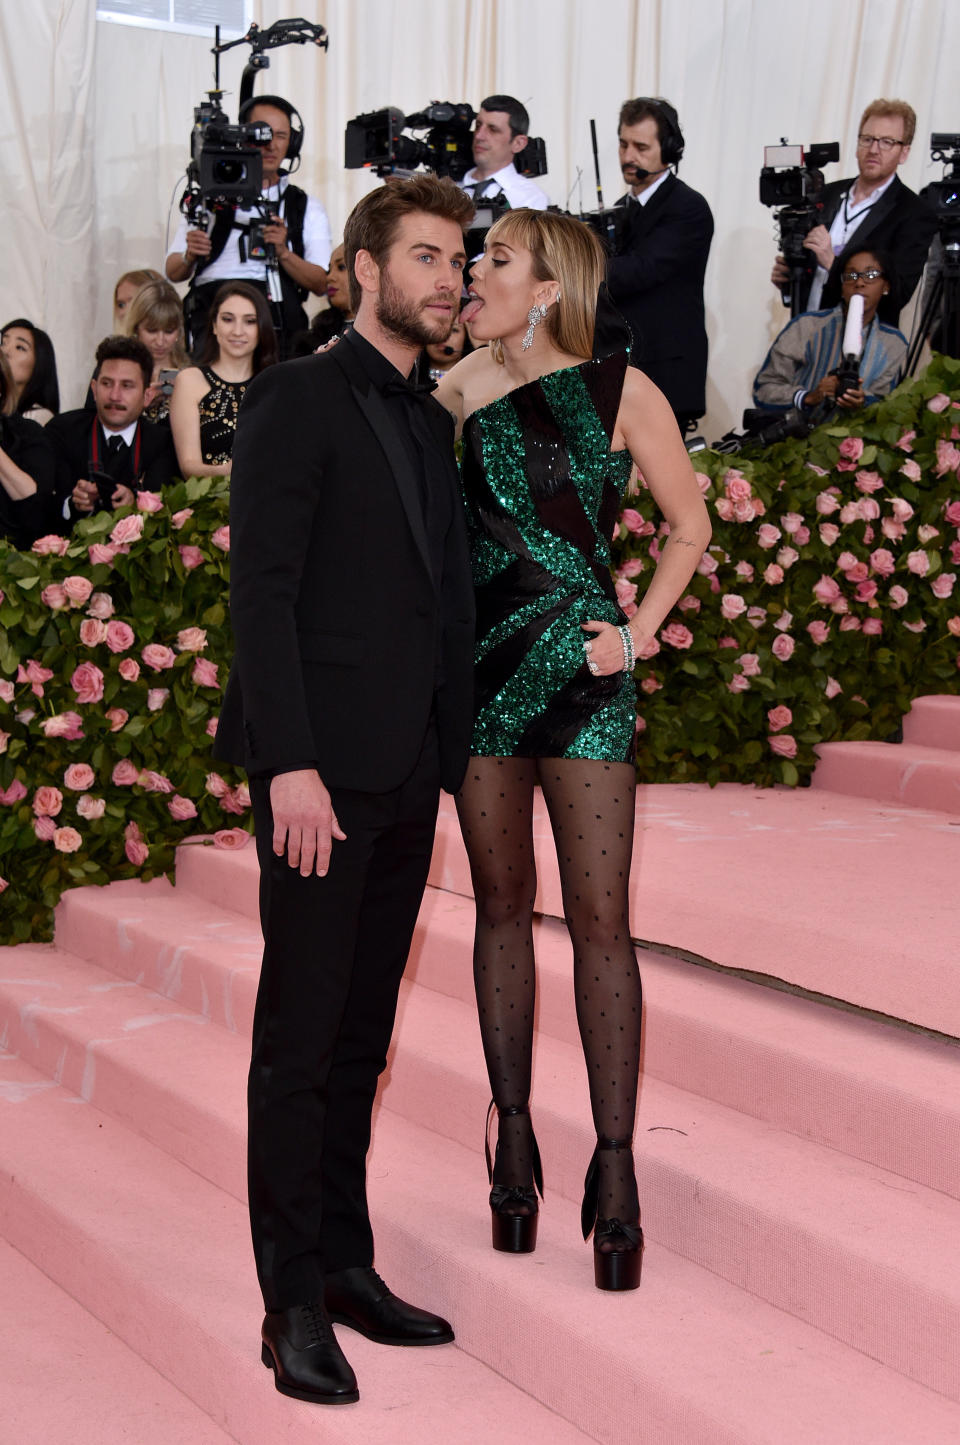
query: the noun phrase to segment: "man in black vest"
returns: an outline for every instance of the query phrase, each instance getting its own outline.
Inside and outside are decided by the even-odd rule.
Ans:
[[[45,434],[53,443],[59,463],[55,499],[57,528],[67,534],[79,518],[101,511],[132,505],[135,491],[159,492],[163,486],[169,485],[178,468],[169,428],[143,419],[141,413],[151,398],[152,356],[143,343],[133,337],[113,336],[105,338],[97,348],[92,390],[96,413],[84,408],[58,414],[46,425]]]
[[[284,99],[273,95],[254,98],[241,107],[240,120],[244,123],[266,123],[273,137],[262,149],[262,192],[273,220],[261,225],[263,240],[276,248],[282,301],[272,306],[282,356],[286,342],[308,325],[303,303],[308,293],[325,294],[331,247],[330,226],[322,204],[289,181],[289,175],[299,162],[304,133],[298,112]],[[209,308],[217,290],[224,280],[243,279],[268,294],[266,261],[249,257],[250,227],[261,223],[258,213],[229,207],[216,213],[211,230],[191,227],[183,216],[165,264],[167,277],[174,282],[190,281],[190,289],[184,301],[184,312],[194,352],[203,341]]]
[[[920,278],[938,221],[929,206],[898,179],[897,170],[908,157],[916,126],[916,114],[905,101],[878,99],[868,104],[860,120],[857,144],[858,176],[826,184],[823,191],[820,223],[811,229],[802,243],[811,253],[811,266],[801,288],[801,311],[829,310],[841,301],[840,253],[880,248],[889,254],[893,268],[890,293],[881,300],[877,313],[881,321],[896,328],[901,310],[908,303]],[[790,274],[783,257],[778,255],[770,278],[779,288],[789,284]]]
[[[447,338],[458,313],[471,201],[451,180],[419,175],[389,182],[365,196],[348,219],[344,239],[355,325],[331,350],[266,370],[250,384],[240,411],[231,482],[231,611],[236,658],[223,701],[215,750],[249,772],[260,867],[264,953],[255,1015],[249,1089],[248,1193],[255,1255],[265,1306],[261,1356],[282,1393],[326,1404],[357,1399],[356,1379],[329,1325],[333,1319],[385,1345],[436,1345],[454,1339],[447,1321],[396,1298],[373,1269],[374,1246],[366,1198],[366,1159],[378,1076],[385,1069],[399,988],[429,867],[440,788],[457,789],[466,768],[472,722],[473,598],[450,415],[409,380],[423,346]],[[370,584],[362,553],[389,537],[389,594]],[[425,1196],[423,1226],[429,1230],[432,1206]]]
[[[632,361],[650,377],[666,397],[684,434],[706,410],[705,390],[707,350],[703,294],[704,277],[713,231],[713,218],[706,200],[673,174],[683,154],[684,142],[675,109],[666,100],[642,97],[624,102],[619,117],[619,156],[622,173],[631,191],[616,203],[627,211],[624,239],[607,267],[610,293],[633,333]]]

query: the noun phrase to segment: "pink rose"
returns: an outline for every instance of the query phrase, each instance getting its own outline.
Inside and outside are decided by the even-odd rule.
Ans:
[[[128,682],[134,682],[138,680],[140,675],[140,667],[138,662],[132,658],[123,658],[118,666],[118,672],[123,679]]]
[[[71,576],[66,578],[63,584],[63,589],[68,599],[75,605],[81,605],[87,602],[93,590],[93,584],[88,578],[81,576]]]
[[[930,399],[927,404],[927,409],[932,412],[937,413],[942,413],[950,404],[950,398],[947,394],[939,393]]]
[[[894,585],[889,590],[888,597],[890,606],[895,609],[899,609],[906,605],[909,600],[909,595],[905,589],[899,585]]]
[[[768,723],[771,732],[778,732],[792,723],[793,715],[789,707],[781,704],[767,711]]]
[[[749,582],[753,580],[754,576],[754,569],[753,565],[746,561],[741,560],[736,563],[735,570],[737,576],[744,579]]]
[[[739,672],[727,683],[728,690],[733,693],[739,693],[744,692],[750,689],[750,681],[748,676]]]
[[[859,619],[852,615],[846,615],[841,620],[839,627],[840,632],[848,632],[859,631],[861,627],[861,623]]]
[[[878,590],[878,584],[872,580],[863,580],[857,583],[856,592],[856,600],[862,603],[870,602],[876,597]]]
[[[925,620],[919,620],[914,622],[904,621],[903,626],[908,630],[914,633],[922,633],[926,628],[927,624]]]
[[[636,649],[636,656],[637,660],[644,661],[650,660],[660,652],[660,644],[656,637],[651,636]]]
[[[784,531],[789,535],[793,535],[804,525],[804,519],[802,515],[794,512],[789,512],[781,517],[781,525]]]
[[[732,469],[726,473],[724,480],[725,493],[733,503],[750,499],[752,495],[752,488],[750,483],[738,470]]]
[[[840,521],[844,526],[848,526],[860,519],[860,505],[859,501],[850,501],[842,507],[839,515]]]
[[[208,736],[212,738],[216,736],[218,721],[218,716],[211,716],[208,720],[205,726],[205,731]]]
[[[5,679],[0,679],[0,700],[8,704],[13,702],[15,694],[15,688],[12,681]]]
[[[696,568],[697,573],[706,576],[710,576],[716,572],[718,568],[718,563],[711,553],[705,552]]]
[[[646,677],[640,684],[641,688],[644,693],[651,694],[662,688],[663,684],[659,680],[654,677]]]
[[[81,725],[82,721],[81,717],[77,712],[69,711],[43,720],[40,725],[45,737],[61,737],[67,740],[77,740],[84,736]]]
[[[692,632],[682,624],[673,621],[661,630],[660,637],[661,641],[680,650],[689,648],[694,640]]]
[[[140,840],[128,839],[125,844],[125,855],[128,861],[135,867],[140,867],[146,862],[149,855],[149,847]]]
[[[814,644],[818,646],[823,645],[828,640],[830,629],[828,624],[821,620],[816,620],[809,623],[806,629]]]
[[[791,759],[797,755],[797,742],[790,734],[780,734],[768,738],[769,747],[773,753],[784,758]]]
[[[935,469],[935,475],[939,477],[943,476],[950,471],[957,471],[960,466],[960,450],[941,437],[936,444],[936,451],[937,463]]]
[[[728,497],[719,497],[714,500],[715,510],[722,521],[729,522],[734,521],[734,504]]]
[[[958,540],[950,543],[950,552],[951,562],[956,565],[960,565],[960,540]]]
[[[41,601],[53,610],[59,610],[65,607],[67,603],[67,596],[63,586],[53,582],[41,591]]]
[[[734,593],[725,593],[721,600],[721,614],[725,620],[733,620],[742,615],[747,610],[747,605],[743,597]]]
[[[48,534],[34,541],[31,548],[33,552],[39,555],[53,555],[64,556],[69,546],[69,538],[60,536],[56,534]]]
[[[154,513],[162,510],[163,506],[162,498],[159,494],[149,491],[137,491],[136,496],[138,511],[146,513]]]
[[[54,847],[60,852],[69,853],[76,852],[82,845],[82,835],[75,829],[71,827],[62,827],[55,830],[53,838]]]
[[[644,520],[640,513],[634,508],[627,507],[623,510],[620,520],[626,526],[628,531],[634,534],[639,534],[643,525]]]
[[[27,790],[24,784],[15,777],[7,789],[0,789],[0,805],[7,806],[14,806],[27,796]]]
[[[245,812],[248,805],[244,803],[238,789],[229,789],[224,796],[218,800],[221,808],[225,813],[241,815]]]
[[[198,657],[195,661],[192,672],[192,680],[197,686],[214,687],[219,687],[218,678],[218,665],[213,663],[206,659]],[[620,585],[633,586],[635,592],[635,584],[622,584],[617,582],[618,599],[623,607],[624,601],[619,595]]]
[[[948,631],[955,636],[960,637],[960,616],[955,616],[948,619],[947,624]]]
[[[884,487],[883,479],[878,472],[863,470],[857,472],[856,479],[856,485],[859,490],[865,493],[871,493]]]
[[[878,618],[872,617],[866,619],[862,625],[862,632],[866,635],[876,636],[882,634],[883,628],[882,622]]]
[[[219,849],[238,850],[248,845],[251,836],[246,830],[238,828],[232,828],[216,831],[213,836],[214,845]]]
[[[56,830],[56,826],[51,817],[44,815],[35,819],[34,824],[34,831],[36,838],[40,841],[49,842],[53,840]]]
[[[110,722],[111,728],[111,732],[116,732],[122,729],[128,720],[129,714],[125,709],[114,707],[107,710],[105,715]]]
[[[799,554],[793,547],[785,546],[778,549],[776,556],[777,562],[783,569],[789,569],[799,558]]]
[[[955,500],[945,504],[944,510],[944,519],[951,525],[960,527],[960,501]]]
[[[207,774],[205,781],[205,791],[216,798],[222,798],[228,793],[229,789],[224,779],[218,773],[212,772]]]
[[[171,524],[174,529],[180,529],[193,514],[193,509],[188,507],[178,511],[171,516]]]
[[[94,647],[105,641],[107,636],[107,627],[104,622],[87,617],[80,625],[79,634],[80,641],[87,647]]]
[[[950,597],[953,592],[956,580],[956,573],[941,573],[930,585],[934,596],[942,600]]]
[[[88,546],[88,555],[91,565],[104,565],[111,566],[118,552],[117,547],[104,543],[95,543]]]
[[[824,545],[829,547],[835,544],[840,534],[839,527],[831,523],[825,523],[820,525],[819,529],[819,536]]]
[[[706,496],[712,485],[711,478],[706,474],[694,471],[695,478],[702,496]]]
[[[166,646],[155,643],[145,645],[141,653],[142,661],[155,672],[173,666],[176,659],[173,650]]]
[[[783,661],[789,660],[794,651],[795,645],[794,637],[787,633],[780,633],[773,643],[771,649],[773,654],[778,660]]]
[[[207,644],[207,635],[204,629],[194,626],[180,630],[177,637],[177,646],[180,651],[202,652]]]
[[[840,456],[847,460],[855,462],[858,461],[864,450],[864,443],[862,439],[857,437],[845,437],[840,443],[838,450]]]
[[[775,630],[786,631],[791,625],[793,621],[793,614],[786,609],[774,623]]]
[[[93,769],[85,763],[75,763],[66,768],[64,776],[64,783],[67,788],[73,791],[82,792],[92,786],[95,780],[95,775]]]
[[[0,730],[0,755],[5,754],[12,734],[11,733]]]
[[[894,519],[897,523],[906,523],[914,516],[914,508],[905,499],[898,497],[890,498],[890,503]]]
[[[894,541],[898,541],[902,539],[906,530],[905,526],[892,518],[883,518],[881,525],[881,529],[884,536],[887,540]]]
[[[843,691],[841,686],[833,677],[828,677],[827,681],[824,687],[824,691],[827,698],[831,699]]]
[[[120,519],[113,528],[110,534],[110,538],[113,543],[119,546],[129,545],[139,540],[143,534],[144,524],[144,516],[140,513],[132,513]]]
[[[39,697],[43,695],[42,685],[52,679],[54,675],[52,670],[46,668],[33,659],[29,659],[23,677],[20,676],[20,670],[18,670],[18,681],[27,681],[31,683],[34,694]]]
[[[129,759],[120,759],[114,767],[111,776],[112,783],[116,786],[131,786],[139,780],[139,771]]]
[[[753,499],[734,502],[734,518],[739,523],[746,523],[750,522],[754,519],[755,513]]]
[[[201,565],[205,560],[204,555],[198,547],[193,545],[180,545],[178,549],[184,567],[189,571]]]
[[[771,548],[777,544],[781,537],[781,533],[778,528],[769,523],[762,523],[758,529],[757,534],[757,539],[760,547],[766,550]]]
[[[756,629],[763,625],[767,618],[767,609],[759,606],[751,606],[747,612],[747,621]]]
[[[63,795],[58,788],[50,786],[41,786],[35,792],[32,805],[33,811],[38,817],[43,816],[55,817],[60,813],[63,802]]]
[[[618,569],[618,575],[627,578],[631,578],[640,574],[644,569],[644,564],[641,558],[629,558],[622,563]]]
[[[692,594],[686,594],[677,605],[680,610],[684,612],[692,612],[695,614],[699,613],[701,609],[701,602],[699,598]]]
[[[856,565],[857,559],[854,554],[846,550],[837,555],[837,564],[838,568],[846,573],[850,569]]]
[[[895,570],[896,563],[893,555],[887,548],[878,548],[870,554],[870,564],[875,573],[883,577],[891,576]]]
[[[829,490],[825,490],[818,494],[815,502],[815,506],[818,513],[823,516],[831,515],[841,505],[833,491]]]
[[[193,802],[188,798],[175,794],[167,803],[168,810],[173,818],[177,821],[185,821],[197,817],[197,810]]]
[[[149,711],[157,711],[162,708],[170,694],[169,688],[154,688],[148,690],[147,699],[147,706]]]
[[[823,605],[830,605],[841,597],[841,589],[834,578],[823,575],[812,589],[814,594]]]
[[[798,547],[806,546],[810,540],[811,533],[809,528],[805,526],[801,526],[794,534],[794,540]]]
[[[902,465],[899,470],[910,480],[914,482],[920,481],[922,477],[922,472],[918,463],[914,459],[908,458]]]
[[[902,435],[895,444],[897,448],[908,452],[912,450],[912,443],[916,436],[915,430],[909,430]]]
[[[929,571],[930,563],[930,558],[926,551],[921,549],[909,553],[907,557],[907,567],[910,572],[918,576],[926,576]]]
[[[618,577],[615,583],[616,594],[619,605],[624,608],[631,603],[635,603],[637,592],[637,584]],[[198,659],[193,670],[193,680],[199,684],[200,680],[197,675],[202,660]],[[202,666],[209,669],[211,664],[204,662]],[[216,685],[214,680],[214,684],[206,683],[201,685]]]
[[[849,605],[846,597],[840,596],[834,602],[830,604],[832,611],[836,614],[846,614],[849,610]]]
[[[210,539],[212,544],[227,554],[230,550],[230,529],[229,525],[222,525],[212,533]]]
[[[111,617],[114,611],[114,604],[110,594],[103,592],[94,592],[90,598],[86,614],[90,617],[103,621]]]
[[[759,660],[759,655],[755,653],[742,653],[737,660],[743,675],[747,677],[755,676],[759,676],[761,672]]]
[[[83,662],[76,668],[71,678],[71,685],[75,692],[79,703],[84,704],[99,702],[103,697],[104,674],[95,664],[88,662]]]
[[[95,821],[102,817],[105,811],[106,803],[104,798],[95,798],[88,794],[84,794],[77,800],[76,809],[79,816],[88,821]]]
[[[868,524],[864,529],[863,534],[863,541],[865,546],[871,546],[874,540],[874,528]]]
[[[132,628],[123,620],[113,619],[106,626],[106,640],[108,648],[115,654],[125,651],[134,645],[136,639]]]
[[[807,462],[806,465],[809,469],[814,471],[816,475],[823,476],[827,475],[827,470],[811,462]]]
[[[173,786],[169,779],[163,775],[152,770],[145,770],[139,774],[137,780],[138,784],[150,792],[169,793],[173,792]]]
[[[864,582],[868,575],[868,568],[866,563],[858,561],[850,568],[846,572],[846,580],[852,584],[856,584]]]
[[[862,497],[858,504],[858,519],[870,522],[878,519],[880,515],[880,509],[879,504],[874,497]]]
[[[721,636],[717,641],[717,647],[720,649],[735,649],[740,645],[735,637],[727,635],[728,636]]]

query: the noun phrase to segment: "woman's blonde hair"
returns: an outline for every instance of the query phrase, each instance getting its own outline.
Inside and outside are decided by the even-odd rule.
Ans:
[[[519,209],[508,212],[491,227],[485,239],[488,250],[497,240],[530,252],[534,277],[539,281],[557,281],[560,292],[560,303],[549,306],[543,325],[550,341],[562,352],[588,359],[593,355],[594,325],[598,291],[605,275],[605,255],[600,241],[587,225],[572,216],[530,209]],[[497,340],[491,343],[491,352],[498,362],[503,363],[502,344]]]
[[[191,364],[185,348],[183,312],[179,295],[169,282],[161,279],[143,284],[131,299],[123,319],[123,333],[136,338],[139,327],[144,326],[150,330],[177,331],[177,338],[170,356],[171,366],[181,369]]]

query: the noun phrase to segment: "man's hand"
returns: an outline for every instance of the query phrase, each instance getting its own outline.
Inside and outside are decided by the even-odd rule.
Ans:
[[[200,228],[195,228],[187,231],[186,239],[185,258],[190,263],[195,262],[198,258],[208,256],[212,248],[212,244],[209,236],[205,230]]]
[[[76,482],[72,492],[72,500],[75,510],[88,515],[93,512],[98,499],[98,489],[97,484],[86,479],[81,479]]]
[[[114,510],[124,506],[133,505],[134,501],[134,496],[132,490],[128,487],[122,484],[118,484],[111,496],[111,504]]]
[[[278,774],[270,782],[270,798],[274,821],[273,852],[281,858],[286,850],[288,864],[306,878],[314,871],[318,877],[326,877],[333,841],[346,839],[333,810],[329,793],[314,768]]]
[[[263,226],[263,236],[266,243],[274,245],[279,253],[287,249],[287,241],[288,229],[286,224],[281,218],[276,218]]]
[[[803,242],[804,247],[813,252],[820,266],[829,272],[835,259],[830,233],[825,226],[821,224],[813,228],[806,236]]]
[[[849,388],[836,399],[839,407],[847,409],[853,409],[861,407],[865,404],[865,396],[862,379],[858,378],[857,387]]]
[[[771,282],[778,287],[789,283],[790,279],[790,271],[782,254],[778,254],[774,263],[771,273]]]
[[[812,408],[827,398],[836,398],[837,378],[836,373],[831,373],[820,380],[817,385],[806,393],[803,399],[804,406]]]

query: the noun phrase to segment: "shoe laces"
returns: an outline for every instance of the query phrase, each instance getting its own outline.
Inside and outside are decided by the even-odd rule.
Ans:
[[[312,1302],[303,1306],[304,1320],[308,1333],[313,1343],[323,1345],[329,1343],[331,1336],[330,1322],[324,1307],[320,1302]]]

